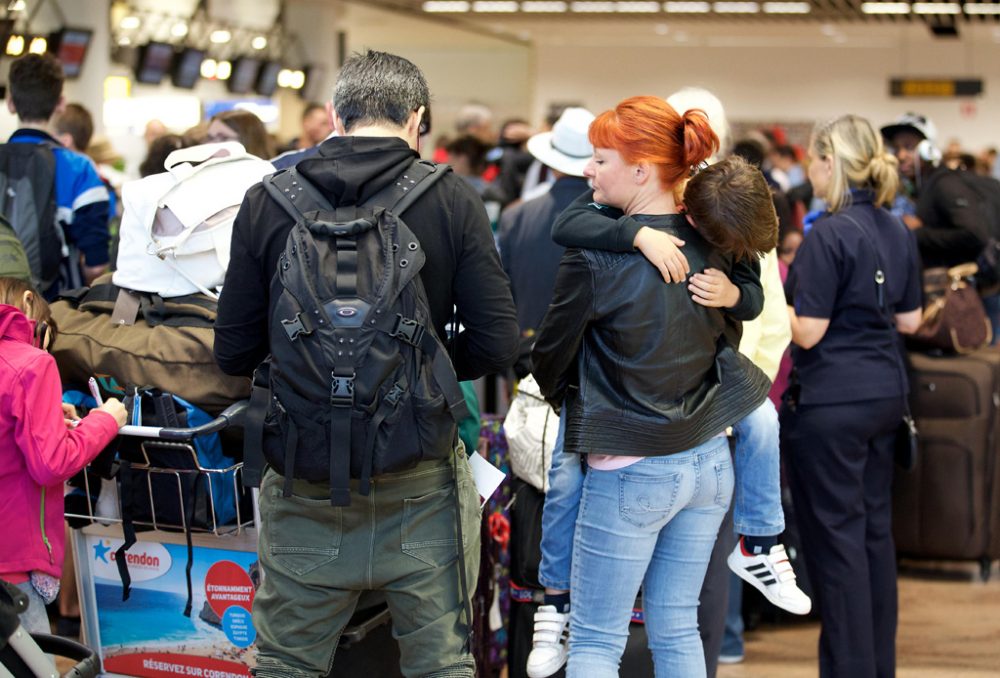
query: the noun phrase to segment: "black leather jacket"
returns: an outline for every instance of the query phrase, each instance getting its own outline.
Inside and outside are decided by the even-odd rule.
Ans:
[[[658,271],[640,254],[570,249],[562,260],[552,303],[543,322],[532,355],[535,376],[546,398],[557,405],[565,400],[567,452],[651,456],[680,452],[701,444],[753,411],[765,398],[771,383],[764,374],[723,339],[725,323],[721,310],[696,305],[685,285],[665,284]],[[681,216],[639,217],[645,225],[668,231],[687,241],[684,251],[693,272],[713,267],[729,273],[734,262],[715,252]]]

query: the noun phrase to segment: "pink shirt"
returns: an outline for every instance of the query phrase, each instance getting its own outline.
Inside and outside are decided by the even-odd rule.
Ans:
[[[595,454],[589,454],[587,457],[588,466],[597,470],[609,471],[621,469],[634,464],[648,457],[638,456],[608,455]],[[725,432],[722,432],[713,438],[725,437]]]

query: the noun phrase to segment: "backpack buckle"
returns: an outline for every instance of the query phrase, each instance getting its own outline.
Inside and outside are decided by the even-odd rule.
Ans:
[[[333,406],[338,407],[349,407],[353,406],[355,373],[351,371],[345,374],[338,374],[339,370],[335,370],[331,375],[331,382],[330,401]]]
[[[390,335],[403,341],[415,347],[419,347],[423,338],[425,330],[423,325],[412,319],[406,318],[397,313],[396,323]]]
[[[303,320],[302,313],[297,313],[293,319],[289,319],[281,320],[282,326],[290,341],[295,341],[299,335],[308,335],[312,333],[312,328],[307,328]]]
[[[398,383],[394,383],[392,387],[385,397],[385,401],[389,403],[391,406],[396,407],[404,394],[404,390]]]

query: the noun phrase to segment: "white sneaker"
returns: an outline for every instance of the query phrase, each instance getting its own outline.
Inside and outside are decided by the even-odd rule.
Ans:
[[[526,670],[529,678],[546,678],[557,672],[566,663],[568,650],[567,644],[569,632],[569,613],[559,613],[554,605],[543,605],[538,607],[534,615],[533,640],[532,649],[528,657]]]
[[[752,555],[744,555],[741,540],[727,559],[727,563],[733,572],[756,588],[773,604],[794,614],[805,615],[811,611],[811,600],[796,586],[796,576],[788,560],[784,546],[780,544],[773,546],[768,554]]]

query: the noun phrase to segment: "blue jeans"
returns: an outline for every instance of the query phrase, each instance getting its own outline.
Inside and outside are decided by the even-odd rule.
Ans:
[[[742,598],[743,580],[734,573],[729,572],[728,608],[726,614],[724,632],[720,655],[735,657],[744,656],[744,643],[743,639],[744,625],[742,614]]]
[[[785,527],[783,511],[781,503],[780,475],[779,428],[777,412],[770,400],[765,398],[762,404],[750,414],[734,425],[736,482],[734,513],[734,529],[739,534],[749,536],[775,536],[781,534]]]
[[[564,452],[565,417],[561,417],[557,439],[552,454],[551,467],[548,476],[549,487],[543,504],[541,548],[541,560],[539,568],[540,583],[546,587],[561,590],[570,590],[571,555],[584,478],[580,462],[580,455]]]
[[[585,478],[573,551],[572,588],[574,599],[570,615],[570,639],[567,678],[616,678],[628,636],[632,607],[641,585],[647,634],[657,677],[701,678],[707,674],[697,621],[699,594],[717,534],[733,493],[734,476],[727,441],[720,436],[685,452],[647,459],[615,471],[589,470]]]

